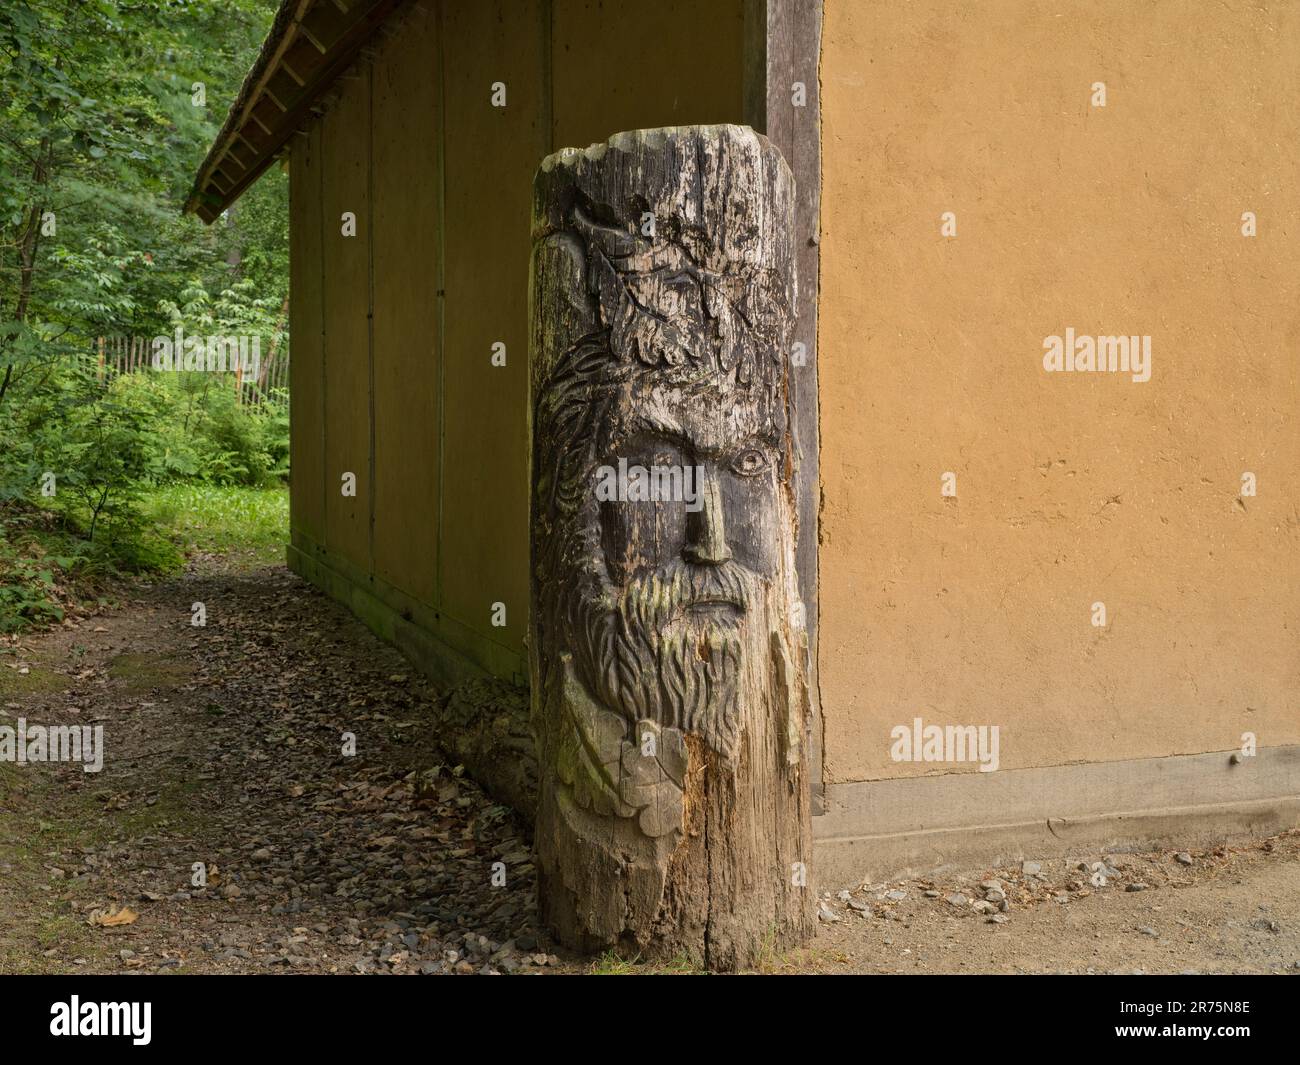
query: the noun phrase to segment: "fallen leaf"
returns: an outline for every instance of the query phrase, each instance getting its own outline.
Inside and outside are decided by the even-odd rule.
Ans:
[[[121,910],[106,914],[101,911],[92,912],[89,923],[103,927],[113,927],[131,924],[137,920],[139,915],[128,907],[123,907]]]

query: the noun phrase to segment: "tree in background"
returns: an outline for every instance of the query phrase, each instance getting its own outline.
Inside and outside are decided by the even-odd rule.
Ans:
[[[254,58],[278,5],[272,0],[6,0],[0,7],[0,551],[33,506],[85,541],[112,547],[118,560],[137,551],[142,520],[135,502],[143,486],[176,477],[259,484],[287,474],[287,413],[242,408],[206,374],[146,374],[101,381],[83,365],[96,337],[171,335],[178,321],[187,333],[258,334],[265,350],[283,330],[288,284],[287,179],[274,169],[244,196],[237,214],[208,227],[181,212],[192,178]],[[7,582],[0,553],[0,589]]]

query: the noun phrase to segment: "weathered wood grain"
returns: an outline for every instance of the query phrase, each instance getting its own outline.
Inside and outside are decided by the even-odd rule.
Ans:
[[[807,639],[796,566],[789,358],[796,293],[795,192],[790,170],[770,142],[744,126],[709,126],[636,131],[583,151],[567,150],[545,160],[534,184],[532,295],[532,603],[529,644],[533,723],[539,741],[540,789],[536,838],[541,914],[561,941],[583,950],[614,948],[647,956],[687,955],[715,970],[750,966],[764,949],[783,949],[811,935],[813,900],[802,871],[809,855]]]

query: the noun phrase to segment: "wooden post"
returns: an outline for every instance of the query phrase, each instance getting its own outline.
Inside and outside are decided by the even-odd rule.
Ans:
[[[789,356],[795,303],[794,182],[778,150],[746,126],[709,126],[636,131],[585,150],[565,150],[545,160],[535,179],[533,216],[530,674],[541,773],[536,845],[541,915],[560,941],[579,949],[691,958],[712,970],[736,970],[808,939],[814,928],[814,898],[805,873],[810,854],[806,627],[798,592],[789,400]]]

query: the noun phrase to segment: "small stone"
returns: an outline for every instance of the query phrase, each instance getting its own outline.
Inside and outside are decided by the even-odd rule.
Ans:
[[[971,903],[971,907],[974,912],[982,914],[992,914],[996,909],[994,904],[985,900],[978,900]]]
[[[924,897],[933,899],[934,898],[939,898],[942,894],[937,890],[927,890],[923,892]]]
[[[1026,861],[1022,863],[1022,873],[1029,875],[1036,875],[1040,873],[1042,868],[1041,863],[1030,861]]]
[[[952,893],[946,897],[946,901],[950,904],[957,907],[965,907],[970,901],[964,894],[958,893]]]
[[[842,890],[838,892],[836,897],[842,902],[848,902],[851,897],[851,893],[847,890]]]
[[[272,858],[272,853],[269,848],[263,847],[253,851],[250,856],[251,860],[258,862],[269,862]]]
[[[1159,934],[1155,929],[1149,926],[1142,926],[1137,929],[1140,934],[1154,938],[1158,938]]]
[[[1134,882],[1126,885],[1125,891],[1130,892],[1136,892],[1143,891],[1148,889],[1148,885],[1141,882]]]
[[[837,923],[842,920],[841,916],[830,909],[823,903],[819,908],[818,916],[821,921],[825,923]]]
[[[848,906],[852,909],[859,912],[865,912],[869,911],[870,907],[869,903],[865,900],[858,899],[854,898],[849,900]]]
[[[985,897],[987,901],[994,903],[1000,903],[1006,900],[1006,896],[1005,892],[998,888],[987,890]]]
[[[986,918],[986,923],[999,924],[1005,923],[1010,919],[1002,914],[992,914]]]
[[[1185,866],[1189,866],[1193,864],[1192,856],[1187,852],[1179,852],[1176,856],[1176,861]]]
[[[227,883],[221,887],[220,892],[223,897],[229,899],[234,899],[240,896],[241,892],[239,887],[235,884],[231,883]]]
[[[903,890],[891,890],[885,894],[885,898],[895,901],[900,901],[907,898],[907,892]]]

